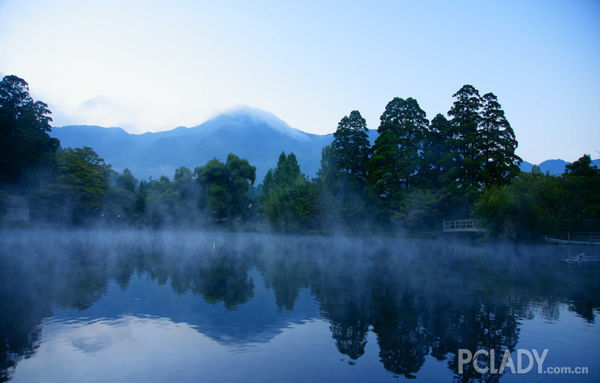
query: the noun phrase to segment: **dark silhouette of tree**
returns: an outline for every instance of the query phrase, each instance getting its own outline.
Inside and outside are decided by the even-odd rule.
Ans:
[[[51,129],[50,124],[52,120],[49,116],[51,113],[46,104],[40,101],[34,101],[29,94],[29,86],[24,80],[14,75],[4,77],[0,83],[0,183],[13,182],[18,182],[22,176],[23,171],[30,170],[47,165],[51,162],[53,155],[59,146],[59,141],[47,135]]]
[[[562,230],[584,231],[582,232],[596,231],[600,229],[600,170],[595,166],[591,164],[591,157],[588,155],[584,155],[572,164],[566,166],[562,179],[566,197],[561,199],[557,198],[552,201],[553,206],[560,206],[562,209],[562,216],[568,224]]]
[[[488,93],[482,96],[483,102],[483,106],[481,122],[481,126],[479,130],[480,149],[483,161],[482,177],[482,181],[485,186],[500,185],[507,184],[519,171],[518,164],[523,160],[515,154],[517,143],[514,132],[504,113],[496,97],[493,93]]]
[[[367,174],[367,163],[369,159],[370,151],[370,144],[368,135],[368,131],[365,119],[361,116],[360,112],[355,110],[351,112],[349,116],[343,117],[338,124],[332,144],[333,151],[337,168],[341,172],[354,178],[363,184],[366,180]]]
[[[437,114],[432,120],[426,133],[423,150],[423,160],[419,169],[418,182],[419,186],[434,189],[439,189],[449,184],[452,176],[449,172],[455,165],[455,160],[450,141],[452,139],[451,124],[442,114]]]
[[[407,189],[416,183],[418,172],[422,165],[424,142],[427,133],[428,121],[425,113],[419,106],[417,101],[412,98],[395,98],[387,104],[384,112],[380,118],[381,122],[378,128],[379,135],[374,144],[372,157],[368,165],[370,182],[376,195],[380,197],[383,209],[388,216],[392,216],[399,211]]]
[[[399,138],[390,130],[384,130],[377,138],[374,144],[372,157],[368,164],[369,172],[369,180],[374,192],[381,202],[381,208],[387,212],[391,211],[395,206],[395,202],[402,199],[402,181],[399,175],[402,171],[402,154],[399,148]]]
[[[395,98],[389,102],[380,118],[381,122],[378,131],[380,134],[386,131],[392,132],[396,138],[399,152],[394,176],[399,179],[403,188],[406,188],[414,184],[414,178],[421,164],[422,154],[424,141],[426,137],[429,122],[426,118],[426,114],[419,106],[418,102],[414,99],[409,97],[405,100],[400,98]],[[374,151],[378,149],[376,144]]]
[[[319,210],[321,214],[320,218],[324,223],[324,227],[337,227],[342,226],[356,228],[362,223],[366,223],[365,219],[369,214],[369,200],[368,189],[364,187],[367,179],[367,166],[370,155],[370,145],[366,123],[358,111],[352,111],[349,116],[344,116],[339,123],[331,146],[326,146],[322,152],[321,165],[316,182],[319,192]]]
[[[596,166],[592,164],[591,156],[587,154],[581,157],[576,161],[571,164],[565,165],[565,174],[574,176],[585,177],[590,177],[597,176],[600,171]]]
[[[448,114],[451,118],[452,135],[451,142],[451,150],[456,157],[455,163],[456,169],[452,172],[456,174],[456,178],[453,182],[463,196],[470,200],[480,187],[480,174],[483,161],[480,152],[480,148],[478,134],[478,129],[481,122],[481,117],[482,101],[478,90],[471,85],[464,85],[460,90],[453,95],[455,99],[454,103]]]

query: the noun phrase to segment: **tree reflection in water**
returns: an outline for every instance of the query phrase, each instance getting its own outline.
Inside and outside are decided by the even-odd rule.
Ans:
[[[514,349],[519,337],[519,320],[537,315],[556,321],[559,304],[567,302],[570,309],[591,323],[595,320],[594,310],[599,307],[600,268],[595,264],[568,267],[559,260],[562,247],[487,247],[416,241],[254,235],[206,233],[139,233],[81,232],[65,233],[43,232],[4,232],[0,239],[0,380],[6,380],[20,359],[32,356],[38,347],[42,322],[58,307],[86,310],[106,293],[109,282],[113,280],[124,290],[134,274],[146,275],[158,285],[168,284],[178,294],[190,292],[211,303],[221,302],[230,310],[254,298],[255,281],[250,277],[252,269],[260,274],[265,286],[273,291],[278,309],[292,311],[302,289],[308,288],[319,304],[322,317],[329,321],[331,334],[340,353],[355,361],[364,354],[369,330],[376,334],[381,364],[392,373],[411,378],[421,369],[428,355],[446,362],[459,381],[481,380],[496,381],[499,375],[480,376],[469,364],[463,376],[457,374],[457,352],[458,348],[496,350],[496,366],[500,365],[503,349]]]

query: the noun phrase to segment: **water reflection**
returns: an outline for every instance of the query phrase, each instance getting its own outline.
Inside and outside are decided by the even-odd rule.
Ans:
[[[600,304],[600,268],[598,264],[569,265],[559,260],[567,249],[556,247],[484,247],[415,241],[305,237],[203,233],[172,233],[40,232],[34,233],[6,232],[1,235],[0,280],[0,380],[8,380],[23,359],[32,358],[40,347],[42,330],[71,339],[69,346],[85,354],[98,354],[111,347],[117,327],[157,333],[156,326],[174,335],[173,326],[183,325],[188,336],[190,330],[203,335],[203,343],[242,347],[253,344],[268,344],[289,326],[317,319],[325,320],[338,353],[351,365],[365,358],[369,342],[377,342],[379,363],[390,373],[408,378],[416,377],[429,357],[446,364],[449,379],[497,381],[500,375],[479,375],[469,364],[464,374],[457,375],[457,349],[495,349],[498,366],[502,354],[497,350],[514,349],[518,343],[521,322],[541,315],[547,321],[559,321],[562,304],[589,323],[594,323]],[[314,333],[310,336],[313,358],[332,357]],[[336,370],[334,364],[322,368]],[[311,378],[322,376],[316,370]],[[169,350],[180,355],[183,350]],[[117,356],[126,360],[130,355]]]

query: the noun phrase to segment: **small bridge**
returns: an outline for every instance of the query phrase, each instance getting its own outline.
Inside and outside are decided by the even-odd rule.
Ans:
[[[464,219],[460,220],[443,220],[443,232],[483,232],[486,230],[479,226],[476,220],[472,219]]]

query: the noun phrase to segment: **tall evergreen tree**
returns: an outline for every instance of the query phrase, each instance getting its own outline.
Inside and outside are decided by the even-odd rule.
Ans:
[[[375,140],[373,154],[368,164],[369,174],[369,180],[376,196],[380,198],[389,209],[395,200],[398,200],[403,186],[399,175],[402,171],[402,154],[400,150],[398,137],[390,130],[383,130]]]
[[[420,107],[415,99],[411,98],[404,99],[400,98],[394,98],[387,106],[380,119],[381,123],[378,129],[380,134],[386,131],[390,131],[395,135],[398,146],[399,154],[396,172],[395,176],[399,179],[401,183],[405,188],[413,184],[414,177],[421,163],[421,158],[423,149],[423,145],[429,122],[426,118],[426,114]]]
[[[365,184],[367,180],[368,171],[367,167],[370,155],[370,145],[368,131],[365,119],[356,111],[352,111],[349,116],[343,117],[339,123],[331,146],[326,146],[322,151],[321,165],[316,182],[319,194],[318,204],[321,218],[327,227],[355,227],[360,223],[364,223],[368,210],[366,202],[367,198]]]
[[[379,135],[374,144],[372,157],[368,164],[369,172],[369,179],[375,193],[382,201],[387,215],[398,209],[407,188],[416,183],[418,170],[421,166],[424,140],[427,131],[428,121],[425,113],[419,106],[416,100],[412,98],[405,99],[395,98],[387,104],[384,112],[380,118],[381,122],[378,128]]]
[[[445,116],[441,114],[437,114],[432,120],[426,133],[426,137],[424,141],[421,166],[419,170],[419,186],[434,189],[440,189],[448,183],[449,171],[455,165],[454,161],[455,157],[452,152],[450,142],[452,138],[451,125]]]
[[[283,152],[282,152],[279,157],[277,166],[273,174],[274,182],[278,185],[292,186],[299,181],[300,178],[304,178],[301,172],[301,170],[296,157],[294,153],[287,155]]]
[[[344,173],[353,177],[362,182],[366,181],[367,173],[367,163],[369,159],[370,149],[370,145],[367,126],[365,120],[358,111],[352,111],[349,116],[343,117],[339,123],[333,139],[332,146],[334,153],[337,168]]]
[[[506,184],[509,180],[517,174],[519,170],[518,165],[522,159],[516,155],[515,151],[518,144],[513,130],[505,115],[497,98],[493,93],[488,93],[483,96],[483,107],[479,132],[480,149],[483,163],[481,180],[485,186],[500,185]]]
[[[456,169],[452,172],[457,174],[454,181],[463,194],[470,194],[479,189],[480,175],[483,161],[480,152],[480,146],[478,142],[478,130],[481,120],[482,100],[478,90],[471,85],[465,85],[457,92],[453,96],[456,100],[447,115],[452,116],[451,123],[452,143],[451,151],[456,155]]]

